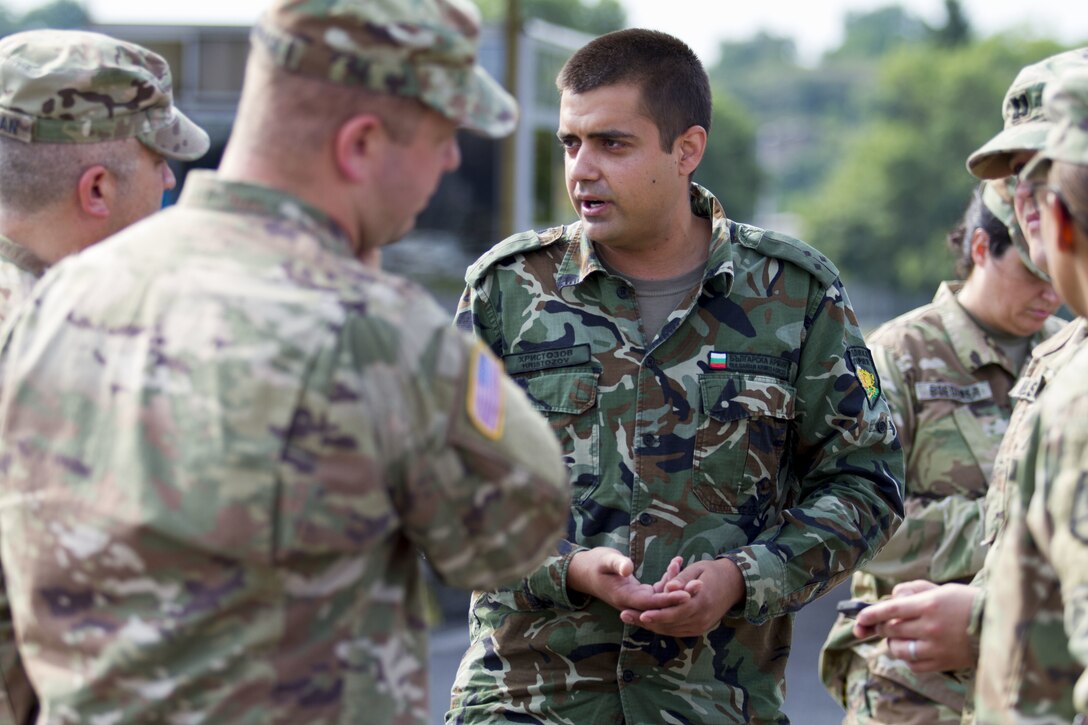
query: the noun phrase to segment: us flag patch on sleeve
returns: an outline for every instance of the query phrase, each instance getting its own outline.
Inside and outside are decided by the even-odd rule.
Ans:
[[[467,398],[467,414],[478,431],[491,440],[498,440],[502,435],[504,425],[505,403],[502,383],[503,369],[497,359],[482,345],[477,345],[472,353]]]

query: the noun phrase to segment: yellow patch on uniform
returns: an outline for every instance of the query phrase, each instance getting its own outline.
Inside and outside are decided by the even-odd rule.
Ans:
[[[878,385],[876,376],[865,369],[858,369],[858,378],[866,394],[867,399],[871,402],[875,400],[879,395],[880,390]]]
[[[502,378],[504,374],[501,363],[483,346],[478,344],[471,354],[466,405],[468,417],[479,432],[493,441],[502,437],[505,419],[505,402]]]
[[[870,408],[874,406],[881,394],[880,380],[870,351],[864,347],[855,346],[848,348],[847,353],[848,360],[853,368],[855,376],[863,391]]]

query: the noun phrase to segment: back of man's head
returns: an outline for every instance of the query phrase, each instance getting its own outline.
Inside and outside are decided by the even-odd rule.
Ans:
[[[600,36],[579,49],[564,65],[557,78],[557,87],[561,92],[581,94],[603,87],[621,84],[634,85],[640,89],[645,114],[658,126],[662,149],[668,153],[677,138],[691,126],[701,126],[709,132],[711,124],[711,94],[709,80],[701,61],[687,45],[673,36],[657,31],[641,29],[627,29]]]
[[[171,72],[164,58],[142,47],[94,32],[43,30],[15,34],[0,40],[0,206],[8,213],[29,215],[72,196],[82,170],[99,163],[123,181],[136,165],[134,139],[150,151],[166,158],[189,160],[198,158],[209,149],[209,137],[173,105]]]

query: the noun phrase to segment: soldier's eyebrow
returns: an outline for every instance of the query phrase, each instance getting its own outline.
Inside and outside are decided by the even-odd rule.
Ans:
[[[635,138],[635,134],[617,129],[606,129],[592,132],[585,135],[585,139],[606,140],[625,140]],[[580,138],[576,133],[564,132],[561,128],[557,133],[558,140],[563,141]]]

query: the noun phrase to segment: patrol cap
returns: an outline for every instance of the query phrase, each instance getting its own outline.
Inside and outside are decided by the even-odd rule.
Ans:
[[[480,35],[479,11],[469,0],[276,0],[258,22],[253,34],[254,45],[265,49],[274,63],[288,71],[350,85],[357,85],[375,92],[415,98],[460,125],[490,137],[504,137],[514,129],[517,119],[517,103],[476,61]]]
[[[1044,95],[1044,107],[1052,125],[1043,148],[1023,171],[1023,177],[1028,180],[1042,180],[1054,160],[1088,166],[1088,68],[1080,68],[1063,74],[1048,86]]]
[[[94,143],[135,137],[151,149],[170,159],[195,160],[209,150],[209,136],[173,105],[171,72],[165,59],[140,46],[88,31],[36,30],[11,35],[0,40],[0,135],[26,143]]]
[[[982,201],[986,208],[1000,221],[1005,225],[1008,230],[1011,242],[1018,254],[1023,264],[1032,274],[1046,282],[1051,283],[1051,277],[1036,265],[1030,257],[1030,251],[1016,217],[1013,199],[1015,192],[1016,177],[1010,177],[1006,179],[985,181],[982,185]]]
[[[983,179],[995,179],[1007,176],[1012,172],[1008,165],[1012,156],[1021,151],[1036,151],[1042,148],[1050,125],[1043,112],[1042,97],[1045,86],[1064,70],[1082,67],[1088,68],[1088,48],[1080,48],[1052,56],[1038,63],[1026,67],[1021,70],[1008,90],[1002,105],[1004,129],[968,157],[967,167],[971,174]]]

